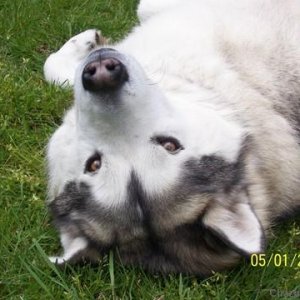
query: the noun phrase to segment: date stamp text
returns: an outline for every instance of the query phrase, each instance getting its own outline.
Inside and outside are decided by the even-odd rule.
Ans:
[[[252,267],[270,267],[268,266],[281,267],[300,268],[300,253],[297,253],[292,256],[287,255],[289,254],[277,253],[273,253],[268,256],[265,254],[252,254],[250,258],[250,263]]]

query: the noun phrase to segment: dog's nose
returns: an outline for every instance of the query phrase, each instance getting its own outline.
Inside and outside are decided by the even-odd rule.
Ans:
[[[128,74],[126,68],[122,62],[121,63],[118,59],[111,57],[100,58],[87,64],[84,69],[82,75],[82,81],[84,89],[92,92],[103,91],[110,91],[115,90],[121,86],[124,82],[128,80]]]

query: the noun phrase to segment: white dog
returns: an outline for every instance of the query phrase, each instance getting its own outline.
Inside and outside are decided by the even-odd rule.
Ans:
[[[60,50],[49,57],[45,64],[45,78],[59,84],[74,84],[75,103],[66,115],[63,123],[52,136],[48,148],[49,184],[49,207],[61,236],[64,252],[62,256],[51,258],[56,263],[75,262],[79,259],[95,259],[109,249],[118,249],[122,262],[137,264],[154,271],[191,273],[205,275],[234,265],[241,257],[264,251],[270,227],[278,217],[295,212],[300,205],[300,2],[296,0],[142,0],[137,10],[141,23],[120,43],[107,47],[101,46],[101,32],[89,30],[70,39]]]

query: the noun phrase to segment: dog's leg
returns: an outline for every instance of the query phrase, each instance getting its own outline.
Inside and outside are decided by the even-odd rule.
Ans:
[[[56,52],[50,55],[47,59],[44,65],[44,75],[46,80],[52,83],[60,85],[73,85],[74,81],[75,71],[78,66],[83,59],[95,48],[101,45],[106,44],[106,39],[102,36],[100,31],[94,29],[90,29],[83,32],[75,36],[70,39]]]
[[[61,243],[63,247],[64,251],[62,256],[53,256],[49,257],[50,261],[58,265],[63,265],[68,262],[69,263],[75,263],[88,261],[91,262],[96,262],[100,255],[98,250],[90,246],[88,240],[84,237],[79,235],[75,236],[67,232],[61,234]]]
[[[63,245],[64,251],[63,255],[61,256],[57,256],[49,257],[49,260],[52,262],[60,265],[71,260],[74,257],[87,248],[88,244],[88,243],[85,238],[79,237],[73,238],[68,234],[66,233],[61,235],[61,244]]]

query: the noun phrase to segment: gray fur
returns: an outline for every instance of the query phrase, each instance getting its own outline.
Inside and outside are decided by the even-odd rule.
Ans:
[[[294,0],[255,1],[209,0],[184,2],[179,0],[170,9],[162,12],[152,21],[144,23],[126,39],[115,46],[117,51],[108,48],[95,51],[80,64],[75,77],[75,104],[65,118],[64,122],[51,139],[48,150],[49,178],[49,208],[61,237],[65,252],[58,262],[86,259],[96,260],[110,249],[118,250],[122,262],[144,267],[155,272],[182,272],[206,276],[234,265],[243,257],[264,251],[273,226],[279,218],[293,214],[299,210],[300,203],[300,5]],[[117,90],[93,93],[82,87],[82,70],[90,61],[101,60],[102,54],[119,60],[126,69],[127,78]],[[86,166],[97,152],[103,159],[103,168],[93,174],[86,173]],[[178,23],[175,34],[173,28],[159,26],[172,19]],[[157,72],[161,76],[157,85],[152,85],[148,77]],[[164,147],[164,141],[155,139],[160,136],[171,138],[171,148]],[[184,33],[183,40],[174,45],[174,37],[178,38],[177,27]],[[172,153],[172,140],[181,144],[180,149]],[[190,24],[201,24],[190,28],[186,23],[186,14],[191,15]],[[154,6],[150,5],[142,19],[148,18]],[[213,107],[213,114],[207,115],[206,104]],[[48,62],[56,71],[55,56]],[[77,36],[79,41],[88,37],[89,32]],[[147,51],[140,51],[140,45],[149,45]],[[161,61],[161,52],[166,62],[166,72]],[[185,117],[180,119],[176,113],[179,108]],[[58,52],[56,57],[64,59],[64,51]],[[72,49],[72,43],[67,43],[63,49]],[[176,47],[169,50],[166,40]],[[140,7],[148,6],[147,0],[141,2]],[[159,8],[164,1],[153,1]],[[191,111],[183,109],[191,103]],[[189,123],[189,116],[197,121]],[[62,80],[64,75],[54,74]],[[194,109],[198,105],[203,113]],[[183,120],[192,126],[187,128]],[[144,70],[150,70],[146,77]]]

